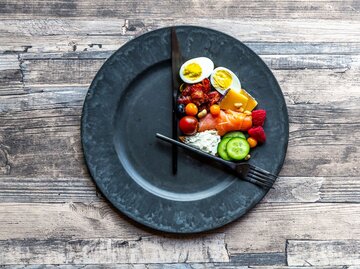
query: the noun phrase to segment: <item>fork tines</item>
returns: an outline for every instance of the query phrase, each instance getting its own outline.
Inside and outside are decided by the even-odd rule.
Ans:
[[[258,167],[256,167],[251,165],[246,176],[246,179],[250,182],[264,187],[271,188],[273,184],[277,178],[277,176],[270,173]]]

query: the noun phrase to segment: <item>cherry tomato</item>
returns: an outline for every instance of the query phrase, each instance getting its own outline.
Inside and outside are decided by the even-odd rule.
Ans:
[[[210,107],[210,113],[214,116],[218,116],[220,113],[220,106],[216,104],[212,105]]]
[[[193,103],[188,103],[185,108],[185,110],[186,114],[190,116],[195,116],[196,114],[197,116],[198,110],[197,106]]]
[[[258,143],[257,140],[256,141],[253,137],[249,137],[247,140],[250,146],[250,148],[252,148],[256,147],[257,143]]]
[[[186,135],[192,135],[196,133],[198,128],[198,121],[195,117],[191,116],[185,116],[181,118],[179,122],[179,127],[182,132]]]

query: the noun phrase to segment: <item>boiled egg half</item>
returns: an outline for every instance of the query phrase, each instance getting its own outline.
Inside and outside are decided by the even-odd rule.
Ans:
[[[210,81],[213,87],[220,93],[224,95],[228,89],[232,89],[236,91],[240,92],[241,88],[240,80],[238,78],[232,71],[224,67],[218,67],[213,70],[213,71],[210,78]]]
[[[197,83],[210,76],[214,69],[214,63],[209,58],[203,57],[197,57],[199,58],[194,58],[187,61],[181,66],[180,71],[180,78],[186,83],[192,84],[193,83]]]

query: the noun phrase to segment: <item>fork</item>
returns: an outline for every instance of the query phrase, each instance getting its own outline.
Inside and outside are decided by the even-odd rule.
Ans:
[[[277,176],[261,168],[255,166],[248,163],[243,162],[239,163],[228,161],[217,157],[202,151],[198,149],[158,133],[156,133],[156,137],[162,140],[182,148],[194,153],[198,156],[208,161],[211,161],[217,164],[219,164],[226,168],[234,174],[244,180],[259,186],[266,189],[273,188],[272,186],[277,178]]]

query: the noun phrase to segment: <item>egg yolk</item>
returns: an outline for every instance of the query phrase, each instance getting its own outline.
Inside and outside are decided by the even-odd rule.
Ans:
[[[191,80],[193,80],[197,79],[201,76],[202,72],[201,66],[199,64],[195,63],[191,63],[184,68],[183,75],[187,78]]]
[[[232,77],[230,73],[228,71],[224,70],[217,70],[213,77],[214,82],[214,86],[215,88],[219,88],[224,90],[229,88],[232,82]]]

